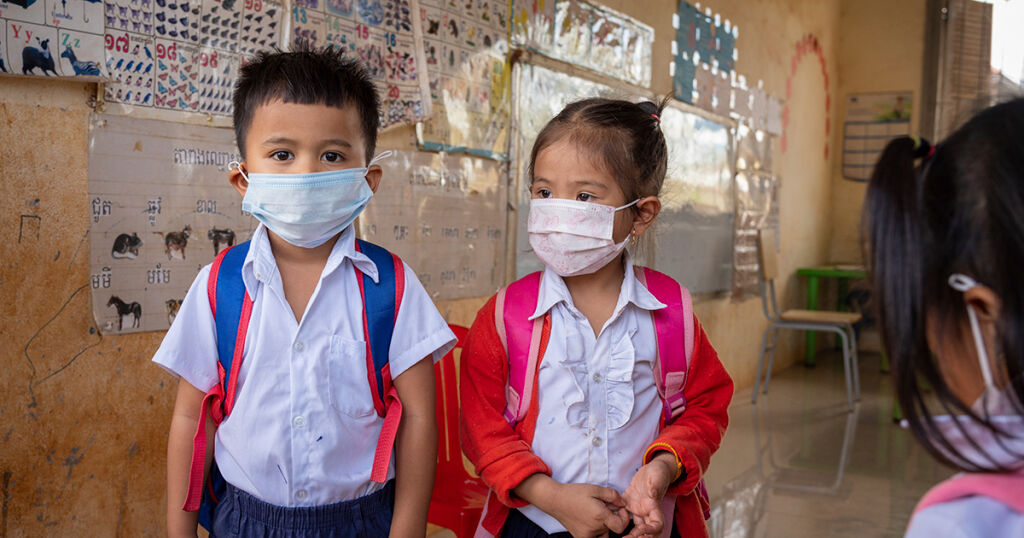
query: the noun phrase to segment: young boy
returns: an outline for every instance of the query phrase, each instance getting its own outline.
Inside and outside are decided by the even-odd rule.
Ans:
[[[401,408],[393,465],[388,465],[386,485],[370,479],[382,426],[370,388],[360,283],[366,274],[376,282],[379,268],[357,248],[352,224],[380,183],[382,171],[371,158],[375,150],[379,103],[375,88],[362,67],[333,50],[306,50],[260,55],[241,70],[234,96],[234,125],[243,162],[230,172],[230,181],[243,198],[243,207],[259,220],[240,272],[252,306],[233,406],[207,447],[207,474],[211,448],[228,487],[214,511],[211,533],[218,536],[423,536],[435,469],[437,438],[432,364],[455,346],[454,337],[410,268],[404,266],[404,287],[390,345],[389,366]],[[211,267],[200,271],[153,361],[181,377],[168,442],[168,535],[197,536],[197,513],[184,510],[193,453],[193,437],[202,414],[203,395],[218,385],[218,352],[215,323],[207,290]]]

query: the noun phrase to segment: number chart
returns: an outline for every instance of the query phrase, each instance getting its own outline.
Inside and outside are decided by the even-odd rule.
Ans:
[[[421,75],[425,68],[420,30],[414,19],[418,16],[418,3],[414,0],[361,1],[353,0],[295,0],[291,9],[291,25],[290,44],[305,42],[317,46],[328,44],[361,61],[376,84],[382,101],[381,114],[381,127],[418,121],[430,114],[430,105],[426,75]]]
[[[92,121],[90,136],[91,155],[89,160],[90,262],[93,310],[97,324],[104,333],[121,333],[167,329],[197,273],[223,249],[248,239],[256,222],[241,210],[241,198],[228,182],[228,163],[237,159],[232,130],[112,115],[95,115]],[[174,54],[186,54],[178,42]]]

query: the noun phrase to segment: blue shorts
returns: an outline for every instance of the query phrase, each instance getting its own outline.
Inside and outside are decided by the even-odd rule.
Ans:
[[[357,499],[319,506],[303,507],[281,507],[262,501],[228,483],[226,493],[214,512],[210,536],[214,538],[243,537],[274,538],[283,537],[354,538],[376,538],[388,536],[393,514],[395,485],[393,480],[376,492]]]

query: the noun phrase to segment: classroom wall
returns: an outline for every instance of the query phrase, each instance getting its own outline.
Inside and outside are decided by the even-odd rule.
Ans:
[[[781,307],[799,307],[804,301],[803,283],[795,278],[796,267],[825,263],[830,255],[832,189],[831,174],[834,151],[825,156],[824,147],[829,140],[824,112],[835,118],[837,100],[833,81],[831,100],[826,104],[825,76],[816,54],[804,54],[796,61],[799,43],[808,35],[817,37],[830,81],[837,79],[837,49],[839,29],[839,3],[795,0],[711,0],[700,4],[739,26],[737,72],[746,76],[749,86],[762,80],[767,93],[786,99],[788,86],[790,94],[785,151],[777,138],[774,145],[773,165],[780,178],[780,278],[776,286]],[[736,303],[725,297],[700,299],[694,309],[739,389],[753,385],[762,332],[767,325],[758,298]],[[652,90],[667,94],[672,88],[667,66],[671,61],[670,40],[675,36],[670,15],[678,4],[671,0],[636,2],[621,0],[604,3],[654,27],[656,36]],[[792,364],[803,349],[802,334],[791,331],[781,332],[775,366],[776,370]]]
[[[841,4],[839,45],[838,54],[842,68],[839,75],[839,91],[834,98],[839,102],[840,116],[835,123],[834,143],[838,153],[842,143],[843,101],[851,93],[913,90],[913,107],[911,119],[911,133],[920,132],[922,93],[922,78],[925,30],[926,0],[907,0],[896,2],[881,0],[843,0]],[[860,217],[867,184],[842,178],[841,157],[834,161],[832,176],[833,188],[832,203],[833,211],[831,260],[843,262],[856,262],[862,259],[860,240]]]
[[[3,390],[0,402],[0,536],[141,536],[164,534],[164,458],[168,423],[176,386],[174,379],[149,361],[163,334],[99,335],[91,315],[87,259],[87,98],[96,86],[86,83],[0,77],[0,216],[0,303],[3,307],[0,341],[4,362],[0,375]],[[831,216],[836,181],[830,181],[833,157],[822,154],[826,133],[822,111],[828,109],[835,119],[837,98],[835,90],[827,107],[821,64],[808,56],[791,66],[798,44],[807,33],[818,37],[829,76],[835,81],[840,37],[840,3],[811,0],[717,0],[702,3],[740,26],[738,70],[753,82],[762,79],[768,92],[785,98],[788,83],[791,89],[786,150],[776,143],[774,161],[781,178],[781,275],[794,275],[795,267],[827,261],[837,220]],[[757,349],[765,323],[757,300],[734,303],[724,298],[703,298],[694,306],[719,354],[740,387],[752,385]],[[655,27],[653,90],[661,94],[672,91],[668,70],[675,0],[637,2],[618,0],[605,3]],[[450,322],[468,325],[484,297],[438,304]],[[799,283],[791,276],[780,281],[779,296],[785,306],[803,302]],[[802,347],[796,334],[782,340],[776,368],[791,364]],[[385,134],[380,146],[409,149],[414,139],[411,127]]]

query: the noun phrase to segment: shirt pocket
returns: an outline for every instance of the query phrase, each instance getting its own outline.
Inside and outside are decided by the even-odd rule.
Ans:
[[[340,412],[353,417],[365,417],[375,412],[373,400],[368,381],[366,361],[366,342],[349,339],[335,334],[331,339],[328,364],[329,368],[328,377],[329,392],[331,404]]]

